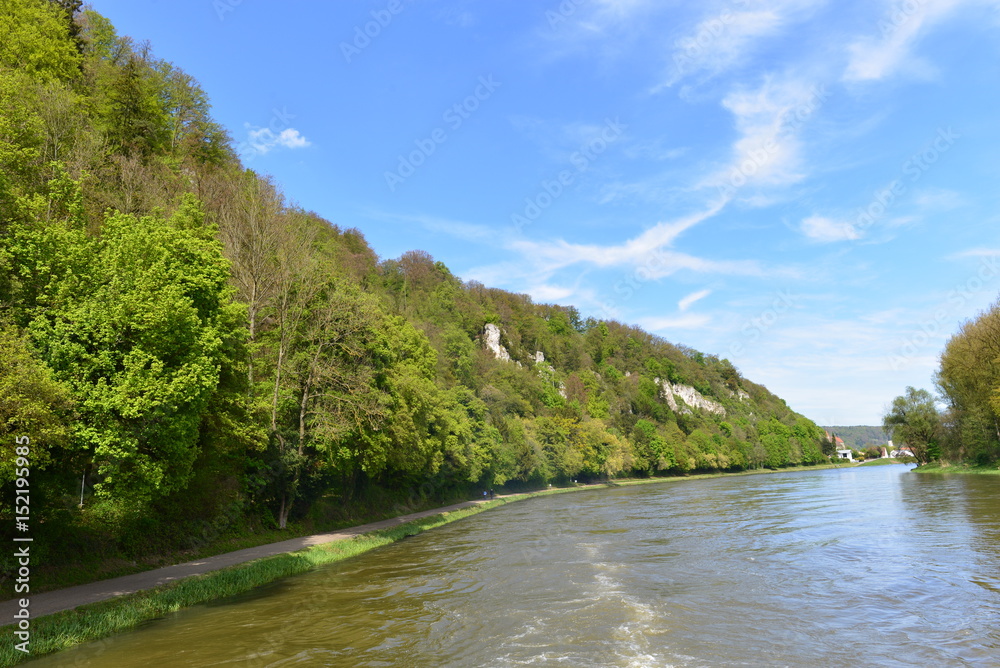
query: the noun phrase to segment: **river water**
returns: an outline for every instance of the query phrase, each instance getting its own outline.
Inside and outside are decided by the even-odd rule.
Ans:
[[[898,465],[681,481],[542,497],[498,508],[326,568],[286,580],[233,599],[181,611],[128,634],[32,662],[32,668],[55,666],[135,667],[218,666],[1000,666],[1000,477],[918,475]]]

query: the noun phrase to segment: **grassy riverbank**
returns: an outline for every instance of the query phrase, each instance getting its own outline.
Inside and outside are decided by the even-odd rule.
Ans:
[[[0,645],[0,666],[12,666],[37,656],[68,649],[77,645],[99,640],[137,628],[141,624],[187,607],[236,595],[289,576],[303,573],[317,567],[337,562],[500,505],[535,497],[601,488],[675,482],[685,480],[765,474],[801,470],[847,468],[854,465],[827,464],[816,466],[777,470],[765,469],[732,473],[709,473],[684,476],[616,480],[585,485],[574,485],[516,494],[469,508],[422,518],[394,528],[258,560],[199,576],[195,576],[167,585],[31,620],[31,653],[27,655],[14,649],[13,626],[1,627],[0,634],[8,641]]]
[[[889,465],[910,464],[915,462],[917,460],[907,457],[905,458],[881,458],[862,462],[859,466],[874,466]]]
[[[985,465],[973,465],[961,463],[956,464],[944,463],[937,463],[925,464],[913,469],[913,472],[919,473],[940,474],[969,474],[1000,475],[1000,462],[995,462]]]
[[[419,533],[472,515],[506,502],[499,500],[469,508],[416,520],[392,529],[365,534],[352,539],[333,542],[303,550],[258,560],[152,589],[31,620],[31,654],[25,654],[14,649],[12,625],[0,629],[5,641],[0,648],[0,666],[12,666],[36,656],[64,650],[77,645],[102,639],[137,627],[143,623],[186,607],[243,593],[276,580],[349,558]]]
[[[229,514],[232,519],[227,523],[192,524],[187,535],[192,546],[187,549],[155,549],[164,542],[155,534],[138,537],[132,549],[125,549],[115,544],[112,536],[97,534],[85,537],[73,534],[62,536],[55,532],[51,535],[36,537],[36,545],[47,540],[49,550],[38,559],[38,567],[32,571],[32,593],[37,594],[148,571],[176,564],[203,559],[221,554],[316,534],[334,531],[433,509],[468,500],[467,496],[413,496],[380,488],[370,487],[365,494],[346,504],[336,497],[322,497],[315,503],[307,516],[289,522],[284,530],[255,521],[237,511]],[[75,548],[64,549],[69,544]]]

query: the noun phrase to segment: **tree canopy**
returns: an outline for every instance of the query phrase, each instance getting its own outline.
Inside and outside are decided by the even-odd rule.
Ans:
[[[907,387],[904,395],[896,397],[883,419],[883,427],[894,439],[907,444],[919,462],[926,463],[940,456],[939,441],[941,434],[941,419],[932,394],[926,390]]]

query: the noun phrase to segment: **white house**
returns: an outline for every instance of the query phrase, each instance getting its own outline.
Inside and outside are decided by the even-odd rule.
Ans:
[[[852,455],[852,451],[849,449],[838,449],[836,452],[838,458],[845,459],[849,461],[855,461]]]

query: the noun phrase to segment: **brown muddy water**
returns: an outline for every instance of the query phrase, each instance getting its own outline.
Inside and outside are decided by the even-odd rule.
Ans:
[[[339,564],[276,583],[246,595],[181,611],[127,634],[31,662],[31,668],[62,666],[110,667],[375,666],[1000,666],[1000,476],[912,475],[905,466],[882,466],[684,481],[543,497],[499,508],[411,538]]]

